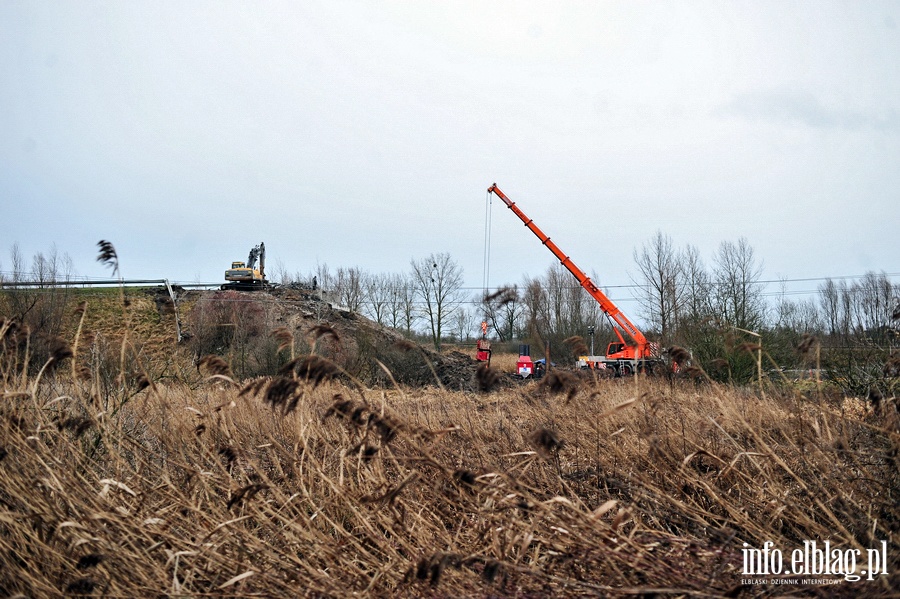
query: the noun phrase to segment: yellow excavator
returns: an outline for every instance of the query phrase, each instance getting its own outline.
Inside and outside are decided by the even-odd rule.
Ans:
[[[263,242],[252,248],[246,263],[238,261],[232,262],[231,268],[225,271],[225,278],[227,282],[221,286],[221,290],[240,290],[247,291],[264,290],[269,288],[269,283],[265,278],[265,246]]]

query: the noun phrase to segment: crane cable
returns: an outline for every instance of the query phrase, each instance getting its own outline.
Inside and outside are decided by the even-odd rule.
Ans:
[[[483,270],[483,291],[486,297],[488,291],[489,279],[491,222],[491,212],[492,194],[487,191],[485,218],[484,245]]]
[[[489,288],[490,251],[491,235],[491,218],[492,194],[489,190],[486,195],[485,227],[484,236],[483,276],[483,297],[487,299]],[[483,337],[486,337],[486,326],[488,319],[487,306],[485,301],[484,310],[484,317],[482,323],[482,331]]]

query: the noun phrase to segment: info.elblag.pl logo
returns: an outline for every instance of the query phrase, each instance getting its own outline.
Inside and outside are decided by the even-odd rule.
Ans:
[[[752,576],[842,576],[847,582],[854,582],[862,579],[873,580],[878,576],[887,574],[887,541],[880,541],[880,547],[866,549],[864,555],[862,549],[833,547],[829,541],[820,544],[815,541],[808,540],[803,542],[803,546],[793,549],[787,556],[770,541],[766,541],[762,548],[754,548],[743,542],[743,575]],[[802,581],[798,582],[825,582],[823,581]]]

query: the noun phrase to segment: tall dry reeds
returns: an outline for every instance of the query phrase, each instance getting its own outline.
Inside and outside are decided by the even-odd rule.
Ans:
[[[782,593],[784,586],[743,584],[742,548],[767,543],[790,550],[812,539],[864,551],[886,540],[890,574],[872,581],[800,587],[804,595],[887,595],[898,587],[898,453],[900,429],[894,400],[882,401],[878,409],[719,386],[703,378],[675,383],[655,379],[607,380],[560,373],[546,383],[465,394],[436,388],[368,390],[319,356],[296,356],[278,376],[235,384],[227,363],[215,358],[201,361],[206,381],[198,386],[154,380],[109,405],[93,401],[90,380],[77,368],[54,367],[74,356],[63,347],[37,381],[22,364],[25,339],[6,323],[0,326],[0,371],[4,385],[0,425],[0,590],[7,595],[172,596],[480,596],[505,597],[642,595],[749,596]]]

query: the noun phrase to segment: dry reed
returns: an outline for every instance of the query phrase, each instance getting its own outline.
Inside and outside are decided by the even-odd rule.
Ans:
[[[398,596],[536,597],[543,596],[759,596],[783,593],[781,585],[744,585],[742,545],[797,548],[806,540],[830,540],[833,546],[866,550],[886,540],[889,574],[872,581],[792,588],[805,595],[890,595],[898,586],[900,425],[894,397],[880,397],[879,408],[850,415],[841,404],[714,385],[695,367],[696,381],[585,379],[554,369],[544,382],[477,394],[431,389],[370,390],[350,381],[327,359],[312,355],[291,359],[278,377],[255,379],[239,387],[218,382],[231,371],[212,358],[200,361],[213,378],[194,384],[156,381],[102,406],[92,398],[92,384],[57,368],[35,386],[10,346],[20,347],[12,324],[1,324],[3,398],[0,415],[0,587],[6,595],[45,596]]]

